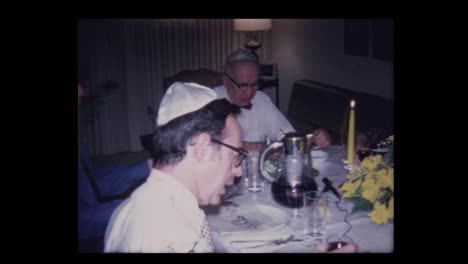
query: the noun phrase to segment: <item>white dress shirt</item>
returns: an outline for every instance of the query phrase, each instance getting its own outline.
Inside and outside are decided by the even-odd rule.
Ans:
[[[105,237],[105,252],[174,252],[178,253],[195,252],[212,252],[213,248],[207,239],[202,236],[202,225],[205,218],[204,212],[199,208],[197,200],[189,190],[172,177],[153,168],[147,181],[141,186],[126,200],[116,208],[108,224]]]
[[[276,107],[272,102],[269,96],[265,93],[257,90],[255,95],[251,102],[253,107],[250,110],[241,108],[241,113],[237,116],[243,131],[243,141],[250,142],[264,141],[266,135],[271,139],[278,139],[284,133],[295,131],[293,127],[280,111]],[[225,85],[220,85],[222,86],[215,87],[214,90],[218,96],[218,98],[225,98],[231,101],[229,97]]]

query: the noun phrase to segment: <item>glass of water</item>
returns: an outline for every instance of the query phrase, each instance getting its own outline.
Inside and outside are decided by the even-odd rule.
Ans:
[[[259,169],[259,153],[257,152],[249,152],[249,153],[246,160],[246,176],[247,190],[253,192],[259,192],[263,190],[264,182],[263,184],[263,179]]]
[[[322,237],[326,229],[326,222],[327,218],[330,213],[327,195],[321,193],[317,191],[310,191],[304,193],[304,197],[303,210],[305,218],[304,233],[309,237]]]

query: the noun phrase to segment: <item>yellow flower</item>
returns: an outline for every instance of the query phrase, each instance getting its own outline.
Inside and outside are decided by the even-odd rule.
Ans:
[[[361,164],[353,167],[353,170],[348,173],[348,181],[340,188],[344,191],[343,198],[352,198],[354,197],[363,198],[371,203],[371,213],[369,214],[373,221],[378,224],[386,224],[389,220],[394,218],[394,198],[393,194],[394,188],[394,173],[393,162],[389,163],[389,160],[386,156],[385,161],[381,155],[374,156],[369,156],[364,159]],[[365,210],[369,207],[360,199],[355,199],[357,210]],[[387,140],[393,142],[394,138],[391,135]]]
[[[378,155],[374,156],[369,156],[365,158],[361,164],[361,167],[364,168],[369,169],[367,170],[372,170],[376,168],[378,164],[382,161],[382,157],[381,155]]]
[[[380,169],[376,172],[376,176],[377,180],[381,180],[381,179],[386,177],[388,173],[386,172],[388,172],[386,168],[382,168],[384,169]]]
[[[382,178],[387,176],[385,175],[387,174],[385,169],[383,169],[376,172],[374,171],[372,171],[365,175],[365,179],[363,183],[363,188],[368,188],[375,187],[382,188],[386,187],[386,181]]]
[[[389,181],[385,178],[387,178],[387,170],[388,169],[384,168],[377,171],[374,171],[373,177],[375,181],[375,184],[379,186],[380,188],[384,188],[388,186],[389,185]]]
[[[355,181],[364,176],[365,171],[358,170],[361,168],[355,167],[347,176],[347,178],[351,181]]]
[[[384,188],[389,187],[393,192],[394,185],[393,168],[389,167],[391,168],[385,169],[387,168],[382,169],[377,172],[377,177],[378,185],[382,188]]]
[[[353,196],[356,192],[358,188],[359,188],[361,184],[361,180],[358,180],[350,183],[349,181],[345,182],[341,188],[341,189],[346,192],[343,195],[344,198],[349,198]]]
[[[365,189],[363,183],[363,188],[362,197],[363,197],[372,203],[374,203],[375,202],[380,191],[380,189],[378,186],[374,185],[368,185]]]
[[[388,141],[389,140],[393,142],[394,142],[394,135],[392,135],[388,137]]]
[[[379,188],[369,188],[362,191],[362,197],[366,198],[369,202],[374,203],[377,198],[378,193],[379,195]]]
[[[389,219],[393,219],[394,217],[394,198],[392,197],[389,202],[389,207],[387,209],[388,213],[388,217]]]
[[[385,205],[380,203],[381,202],[377,202],[375,203],[374,204],[374,210],[372,211],[370,215],[372,220],[376,223],[379,224],[384,224],[388,222],[389,218],[389,213]]]

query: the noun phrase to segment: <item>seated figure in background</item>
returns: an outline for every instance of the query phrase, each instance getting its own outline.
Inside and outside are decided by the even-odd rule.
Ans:
[[[80,251],[103,251],[103,240],[108,221],[115,208],[138,186],[145,181],[150,172],[151,166],[151,160],[144,160],[135,164],[116,166],[99,169],[95,169],[92,164],[87,146],[83,142],[79,142],[78,172],[78,234]],[[80,105],[80,99],[83,94],[82,86],[78,85],[78,105]]]
[[[244,133],[243,139],[244,143],[244,148],[248,150],[254,150],[258,148],[254,142],[262,142],[267,137],[272,140],[277,140],[284,133],[296,131],[285,117],[276,107],[266,93],[261,91],[257,91],[260,71],[258,58],[249,51],[240,49],[228,56],[225,66],[225,70],[223,78],[223,85],[213,88],[219,98],[226,98],[231,102],[241,107],[241,112],[238,117],[240,123]],[[328,132],[321,128],[314,131],[315,137],[315,145],[319,148],[325,148],[329,146],[331,142]]]
[[[356,160],[358,159],[361,161],[366,157],[372,154],[377,149],[387,149],[389,144],[388,140],[387,140],[389,136],[393,134],[393,131],[388,129],[387,130],[371,128],[363,132],[357,131],[355,142]]]

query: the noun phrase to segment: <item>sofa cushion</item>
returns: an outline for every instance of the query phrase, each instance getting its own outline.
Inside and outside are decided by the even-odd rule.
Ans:
[[[363,132],[367,132],[371,130],[385,131],[388,134],[393,132],[393,101],[379,96],[361,93],[338,87],[310,80],[299,80],[294,83],[288,111],[288,118],[293,126],[296,130],[308,132],[320,127],[327,129],[331,135],[333,144],[345,143],[349,114],[349,103],[353,98],[356,102],[356,130]]]

